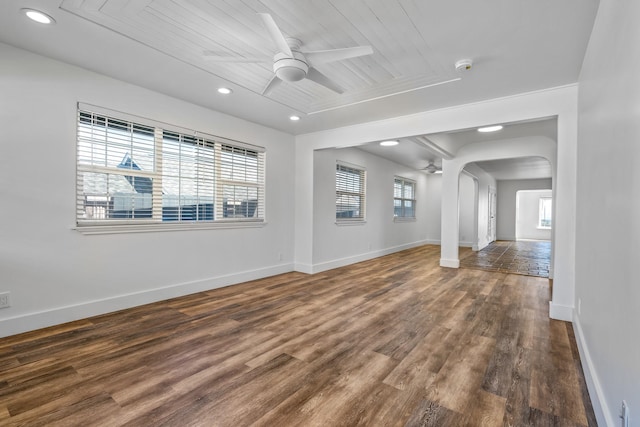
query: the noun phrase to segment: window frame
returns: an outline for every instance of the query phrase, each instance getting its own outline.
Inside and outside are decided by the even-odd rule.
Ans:
[[[342,161],[337,161],[335,171],[335,194],[336,198],[335,205],[335,223],[338,225],[357,225],[366,223],[366,168]],[[340,211],[340,206],[346,206],[343,204],[339,204],[338,201],[341,198],[349,198],[351,197],[359,198],[359,202],[358,207],[359,211],[359,215],[355,217],[344,217],[338,216],[339,212],[345,212],[344,210]],[[339,177],[339,172],[343,172],[357,174],[359,183],[360,191],[351,191],[347,188],[339,188],[341,180],[348,188],[348,183]]]
[[[553,198],[551,197],[544,196],[539,198],[539,211],[537,228],[543,230],[551,230],[553,226]],[[546,219],[544,213],[545,209],[544,206],[546,202],[550,202],[552,204],[549,208],[549,217],[548,219],[549,225],[543,225],[543,223]]]
[[[103,234],[137,232],[188,230],[194,229],[260,227],[266,225],[266,148],[209,134],[85,103],[78,103],[76,121],[76,213],[74,229],[85,234]],[[124,159],[118,167],[109,164],[99,165],[81,161],[81,150],[89,147],[94,148],[97,143],[92,139],[81,141],[82,116],[105,117],[131,125],[154,129],[152,146],[153,166],[152,170],[141,170],[131,161],[131,168],[121,169]],[[182,202],[178,196],[178,218],[170,221],[163,213],[163,178],[167,179],[171,176],[163,174],[163,153],[163,143],[169,134],[185,136],[189,138],[188,143],[180,139],[177,145],[184,144],[196,151],[201,148],[199,144],[194,144],[192,140],[202,142],[213,151],[207,165],[209,173],[204,181],[198,171],[195,178],[180,174],[179,178],[186,180],[191,179],[198,189],[205,184],[213,190],[213,202],[207,207],[211,197],[207,197],[207,203],[202,203],[199,198],[190,208],[195,209],[196,218],[184,219]],[[151,217],[142,217],[138,219],[125,218],[87,219],[82,218],[86,205],[84,179],[86,173],[108,174],[106,180],[111,176],[124,176],[132,186],[134,192],[138,194],[138,188],[130,181],[136,178],[151,179],[144,184],[151,187]],[[222,205],[224,199],[222,183],[228,186],[241,186],[255,188],[251,195],[258,195],[254,203],[247,199],[247,206],[252,205],[255,217],[224,217]],[[245,171],[245,180],[223,180],[222,147],[230,147],[255,156],[255,164],[252,163],[251,175]],[[196,154],[188,165],[199,171],[204,167],[200,156]],[[213,210],[212,219],[199,219],[200,208]],[[110,145],[105,135],[105,150],[109,149]],[[101,209],[100,203],[96,203],[95,208]],[[179,162],[185,160],[180,156]],[[133,208],[127,212],[135,212]]]
[[[394,202],[393,211],[394,221],[398,222],[407,221],[416,221],[416,216],[417,200],[416,195],[417,185],[416,181],[399,176],[394,176],[393,198]],[[413,215],[407,217],[405,210],[405,204],[406,200],[412,202],[413,210],[412,208]],[[405,197],[406,193],[405,186],[411,185],[413,198]],[[399,180],[401,184],[401,197],[396,197],[396,184]],[[402,215],[396,215],[396,207],[395,205],[396,201],[400,201],[400,208],[402,212]]]

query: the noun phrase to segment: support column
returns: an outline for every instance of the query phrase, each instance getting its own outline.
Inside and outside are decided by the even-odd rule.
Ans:
[[[440,266],[454,268],[459,268],[459,215],[458,211],[459,187],[459,169],[454,162],[443,159],[442,188],[441,229],[441,253]]]

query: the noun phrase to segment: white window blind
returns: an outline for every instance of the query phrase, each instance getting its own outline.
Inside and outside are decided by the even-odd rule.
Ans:
[[[199,135],[195,132],[188,134],[183,129],[151,123],[140,123],[130,119],[115,118],[108,115],[78,109],[77,170],[77,225],[96,225],[154,223],[170,222],[183,223],[226,221],[263,221],[265,203],[264,186],[265,153],[263,149],[213,136]]]
[[[363,220],[365,217],[365,199],[366,177],[366,170],[339,163],[336,164],[336,221]]]
[[[399,177],[394,177],[394,217],[399,218],[415,218],[416,197],[415,192],[416,188],[416,184],[414,181]]]

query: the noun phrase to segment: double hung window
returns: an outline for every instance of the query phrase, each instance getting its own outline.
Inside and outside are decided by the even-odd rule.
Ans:
[[[415,219],[416,196],[415,194],[416,184],[414,181],[399,177],[395,177],[394,182],[394,218],[408,218]]]
[[[262,148],[142,119],[121,118],[116,114],[97,113],[81,107],[78,112],[77,133],[77,187],[76,218],[78,225],[98,225],[160,223],[190,223],[228,221],[264,221],[264,181],[265,153]]]
[[[365,218],[365,201],[366,171],[361,168],[341,163],[336,163],[336,221],[363,221]]]

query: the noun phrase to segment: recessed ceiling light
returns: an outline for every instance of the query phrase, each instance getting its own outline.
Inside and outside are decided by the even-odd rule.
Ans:
[[[292,121],[299,121],[300,119],[300,117],[296,115],[293,115],[288,118]]]
[[[225,87],[221,87],[217,89],[218,93],[226,95],[233,93],[231,92],[233,91],[229,88]]]
[[[399,144],[400,143],[396,140],[386,140],[388,141],[384,141],[380,142],[380,145],[383,146],[394,146]]]
[[[495,132],[500,130],[503,129],[503,126],[499,125],[494,125],[496,126],[491,126],[479,128],[477,130],[480,132],[486,133],[491,132]]]
[[[21,10],[27,17],[36,22],[44,24],[52,24],[56,22],[52,17],[45,13],[34,9],[25,8]]]

